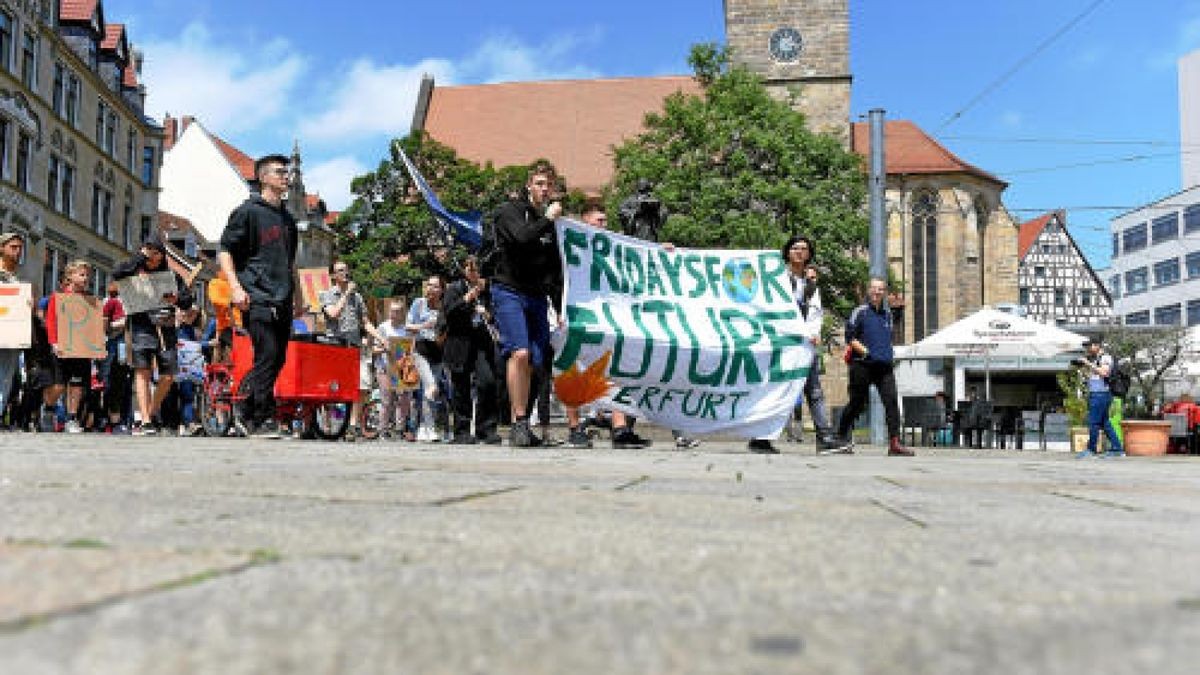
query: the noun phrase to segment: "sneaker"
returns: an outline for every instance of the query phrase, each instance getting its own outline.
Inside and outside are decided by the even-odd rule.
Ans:
[[[844,440],[835,436],[828,436],[817,440],[817,455],[822,456],[837,454],[853,454],[853,442],[849,440]]]
[[[52,411],[43,411],[40,416],[38,430],[41,432],[51,432],[55,431],[57,420],[55,412],[51,410]]]
[[[436,442],[436,434],[434,430],[431,426],[422,426],[418,428],[415,441],[423,443]]]
[[[242,437],[250,437],[255,430],[253,423],[235,411],[233,416],[232,425],[232,430],[235,435]]]
[[[144,427],[141,422],[137,422],[135,421],[130,431],[130,436],[141,436],[145,435]]]
[[[186,425],[185,424],[183,435],[190,436],[199,436],[203,434],[203,426],[197,422],[192,422]]]
[[[347,429],[343,437],[343,441],[352,443],[357,441],[361,434],[360,429],[355,425],[350,425]]]
[[[690,437],[680,436],[675,439],[675,445],[676,449],[683,450],[693,449],[697,447],[701,444],[700,440]]]
[[[753,439],[749,441],[748,446],[749,451],[758,454],[779,454],[779,450],[774,447],[770,439]]]
[[[65,432],[71,434],[78,434],[83,433],[84,429],[77,420],[73,419],[69,419],[65,426]]]
[[[1102,456],[1103,458],[1108,459],[1118,458],[1125,457],[1126,453],[1122,450],[1110,450],[1105,452]]]
[[[454,434],[449,443],[456,445],[473,445],[477,443],[476,438],[468,433]]]
[[[538,447],[542,445],[542,441],[533,433],[528,420],[517,420],[512,423],[510,431],[509,443],[511,447]]]
[[[569,430],[565,446],[574,449],[583,449],[592,448],[593,444],[591,438],[586,431],[583,424]]]
[[[911,457],[915,456],[914,451],[902,445],[898,437],[891,437],[888,448],[887,455],[892,456]]]
[[[141,436],[153,436],[158,435],[159,431],[153,424],[143,424],[141,427]]]
[[[1085,450],[1076,454],[1075,457],[1077,459],[1089,459],[1097,457],[1097,455],[1094,451],[1090,450]]]
[[[117,424],[112,426],[110,432],[113,435],[130,435],[131,431],[129,427],[123,424]]]
[[[266,421],[259,425],[255,425],[255,427],[248,437],[256,439],[277,440],[281,438],[278,422],[272,419]]]
[[[503,441],[502,437],[497,433],[493,431],[492,433],[481,438],[477,439],[478,443],[488,445],[501,445]]]
[[[454,436],[451,432],[447,431],[443,431],[440,435],[440,442],[447,444],[453,443]]]
[[[615,449],[642,449],[652,446],[652,440],[640,436],[630,429],[622,429],[613,434],[612,439],[612,447]]]
[[[548,428],[543,428],[542,435],[540,439],[540,445],[546,447],[556,447],[564,444],[563,440],[557,438],[551,435]]]

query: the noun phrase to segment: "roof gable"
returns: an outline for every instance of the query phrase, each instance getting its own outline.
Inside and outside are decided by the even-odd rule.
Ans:
[[[217,147],[244,180],[250,181],[255,180],[254,167],[255,160],[238,149],[214,134],[209,133],[209,136]]]
[[[99,6],[99,0],[60,0],[60,21],[66,21],[90,23],[99,12],[102,24],[102,10]]]
[[[993,175],[964,161],[939,143],[910,120],[886,121],[884,130],[886,173],[890,175],[967,173],[1005,187],[1007,183]],[[869,158],[871,148],[869,123],[857,122],[852,125],[852,148],[855,153]]]
[[[1018,259],[1023,260],[1032,246],[1045,228],[1050,222],[1062,214],[1058,211],[1054,211],[1046,214],[1040,217],[1021,224],[1018,237]]]
[[[691,76],[665,76],[661,77],[544,81],[462,86],[432,87],[423,129],[435,139],[455,149],[460,156],[479,163],[491,162],[498,166],[526,164],[541,157],[551,160],[570,187],[597,194],[612,176],[612,147],[643,131],[645,113],[661,110],[664,100],[673,93],[698,94],[702,88]]]
[[[101,45],[101,50],[116,52],[119,58],[123,60],[128,59],[128,46],[125,28],[124,24],[107,24],[105,27],[105,33]]]

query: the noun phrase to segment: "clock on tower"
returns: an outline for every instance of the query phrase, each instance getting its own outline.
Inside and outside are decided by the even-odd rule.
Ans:
[[[848,0],[724,0],[727,45],[731,48],[734,59],[762,76],[773,94],[781,98],[792,95],[793,105],[807,116],[811,129],[835,134],[848,142],[851,75],[849,69],[849,27]]]

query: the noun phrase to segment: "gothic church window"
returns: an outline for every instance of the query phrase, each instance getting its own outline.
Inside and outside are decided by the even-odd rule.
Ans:
[[[919,340],[938,329],[937,236],[937,225],[939,205],[938,195],[934,190],[926,188],[913,192],[911,209],[912,225],[912,252],[914,340]]]

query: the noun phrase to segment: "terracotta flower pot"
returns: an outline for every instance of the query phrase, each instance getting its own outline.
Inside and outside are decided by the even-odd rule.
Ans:
[[[1128,455],[1145,456],[1158,456],[1166,454],[1168,447],[1170,427],[1170,422],[1165,420],[1127,420],[1122,421],[1122,426],[1124,438],[1124,449]]]

